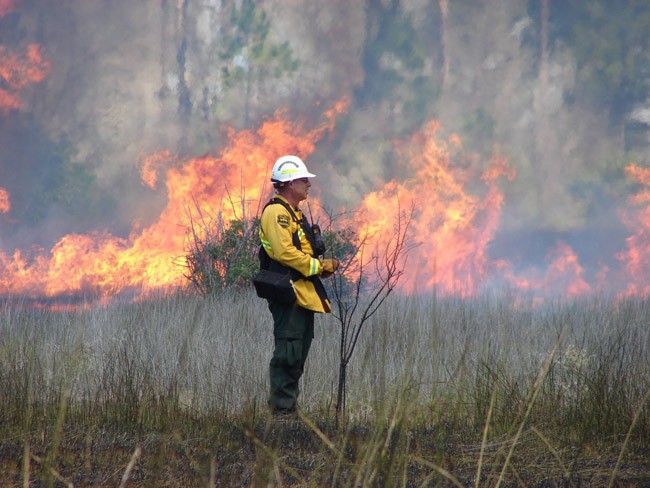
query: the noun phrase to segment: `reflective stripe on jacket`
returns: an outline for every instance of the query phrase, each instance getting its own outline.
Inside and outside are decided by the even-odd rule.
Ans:
[[[305,276],[319,275],[321,271],[321,265],[317,258],[312,257],[313,251],[312,246],[298,223],[294,221],[288,210],[282,205],[267,205],[263,212],[260,221],[260,238],[263,246],[270,258],[285,266],[293,268]],[[313,283],[304,279],[293,281],[298,305],[315,312],[326,313],[332,312],[329,300],[322,300],[318,294]],[[294,245],[292,235],[297,232],[302,250],[300,250]],[[302,219],[302,212],[299,208],[294,210],[297,219]],[[274,197],[287,201],[284,197],[277,195]]]

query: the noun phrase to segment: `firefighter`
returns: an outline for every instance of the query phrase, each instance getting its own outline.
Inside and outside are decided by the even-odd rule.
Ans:
[[[276,191],[274,198],[265,206],[260,219],[260,237],[263,249],[270,259],[271,269],[285,269],[292,274],[296,300],[290,303],[269,299],[268,306],[273,318],[274,350],[269,366],[270,386],[269,406],[274,414],[289,414],[296,411],[299,392],[299,384],[314,335],[314,313],[331,313],[331,306],[320,278],[331,276],[338,267],[337,259],[325,259],[317,255],[310,227],[298,205],[307,198],[314,174],[309,173],[303,161],[298,157],[290,155],[279,158],[274,164],[271,180]]]

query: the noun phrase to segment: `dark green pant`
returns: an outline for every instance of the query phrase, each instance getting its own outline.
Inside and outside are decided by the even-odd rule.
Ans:
[[[294,303],[289,305],[272,301],[269,301],[269,308],[273,316],[275,347],[269,368],[270,376],[270,391],[269,406],[275,410],[294,410],[299,392],[299,381],[303,373],[305,364],[314,335],[314,312],[303,308]]]

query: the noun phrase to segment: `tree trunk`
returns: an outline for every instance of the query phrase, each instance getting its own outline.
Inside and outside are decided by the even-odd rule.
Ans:
[[[447,20],[449,9],[449,0],[439,0],[438,4],[441,14],[441,32],[440,36],[441,40],[442,60],[442,90],[444,94],[448,85],[449,67],[449,62],[447,44]]]
[[[338,429],[339,425],[340,414],[344,411],[345,407],[346,381],[347,363],[342,358],[339,367],[338,385],[337,394],[337,399],[335,413],[335,421],[336,429]]]
[[[179,0],[178,5],[179,12],[178,35],[178,47],[176,55],[176,59],[178,64],[178,111],[181,128],[181,139],[179,145],[181,154],[185,154],[190,148],[189,135],[190,121],[192,112],[191,91],[187,83],[187,64],[188,38],[186,29],[188,22],[188,5],[187,0]]]
[[[252,69],[250,61],[247,67],[246,76],[245,87],[244,104],[244,108],[243,127],[247,128],[249,123],[250,117],[250,104],[251,92],[252,76],[251,71]]]
[[[553,203],[557,196],[555,186],[560,177],[559,169],[551,151],[551,127],[549,121],[550,114],[547,106],[548,82],[548,63],[549,59],[548,44],[548,0],[542,0],[540,7],[541,22],[540,29],[540,57],[538,77],[538,89],[536,105],[536,145],[535,149],[537,162],[535,166],[540,190],[538,197],[539,199],[538,205],[540,209],[549,209],[553,207]],[[549,218],[549,212],[543,218]]]

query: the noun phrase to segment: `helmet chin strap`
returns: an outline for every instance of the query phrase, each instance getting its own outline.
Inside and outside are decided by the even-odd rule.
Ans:
[[[286,185],[286,182],[283,182],[272,178],[271,181],[273,185],[276,190],[282,188]]]

